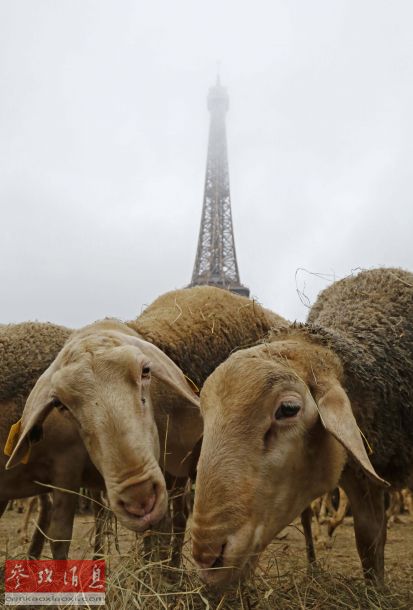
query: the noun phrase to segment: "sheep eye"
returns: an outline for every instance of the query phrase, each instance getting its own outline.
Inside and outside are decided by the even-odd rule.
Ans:
[[[295,417],[294,416],[298,413],[300,409],[300,405],[288,402],[285,402],[280,405],[275,414],[275,419],[278,420]]]
[[[143,366],[142,372],[142,376],[148,376],[150,373],[150,368],[149,366],[145,366],[144,368]]]
[[[63,412],[68,411],[67,407],[61,403],[59,399],[58,398],[54,398],[51,402],[52,407],[53,407],[57,408],[60,412]]]
[[[146,399],[145,398],[141,398],[141,402],[143,406],[144,405],[146,404]]]

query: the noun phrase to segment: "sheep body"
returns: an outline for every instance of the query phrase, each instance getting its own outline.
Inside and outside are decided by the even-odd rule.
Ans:
[[[167,354],[200,389],[211,372],[234,351],[241,348],[249,347],[265,336],[272,327],[279,327],[288,325],[285,320],[252,300],[212,286],[199,286],[194,288],[171,291],[159,297],[134,321],[127,323],[146,340],[151,342]]]
[[[355,417],[373,450],[370,459],[378,473],[395,486],[405,486],[413,465],[413,274],[403,270],[382,268],[370,270],[334,283],[320,294],[308,317],[309,328],[304,328],[303,332],[330,348],[339,358],[343,367],[343,386],[350,399]]]

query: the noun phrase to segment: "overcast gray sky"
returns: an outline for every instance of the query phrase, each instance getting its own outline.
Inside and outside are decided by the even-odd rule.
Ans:
[[[1,0],[0,5],[0,323],[31,319],[48,320],[76,327],[109,314],[129,320],[161,293],[186,285],[191,279],[201,214],[208,131],[207,92],[215,80],[217,59],[221,62],[221,79],[231,97],[227,125],[233,219],[241,280],[262,303],[289,318],[305,319],[307,311],[296,292],[296,270],[301,268],[339,278],[355,269],[383,265],[413,269],[412,200],[413,116],[413,5],[410,1],[356,0],[269,1],[123,0]],[[300,270],[297,276],[298,286],[311,300],[327,282]]]

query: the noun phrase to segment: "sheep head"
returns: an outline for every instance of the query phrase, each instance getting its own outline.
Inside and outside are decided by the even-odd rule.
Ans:
[[[7,469],[17,464],[33,436],[39,436],[38,431],[51,409],[56,408],[77,427],[91,459],[104,478],[110,505],[118,518],[125,526],[137,531],[143,531],[163,517],[167,507],[167,495],[164,478],[159,466],[159,442],[150,392],[151,376],[156,377],[196,407],[199,401],[191,391],[180,369],[159,349],[139,337],[121,324],[97,323],[73,335],[50,366],[39,379],[28,398],[23,413],[19,440],[8,463]],[[58,436],[59,430],[55,429],[50,432]]]
[[[198,468],[192,529],[193,555],[200,569],[201,578],[211,584],[221,585],[240,576],[254,565],[260,553],[281,530],[294,520],[313,499],[336,487],[349,453],[367,474],[379,484],[385,484],[375,472],[368,458],[348,399],[339,382],[341,372],[338,360],[328,349],[286,340],[239,351],[218,367],[206,382],[201,393],[201,410],[204,420],[204,433]]]

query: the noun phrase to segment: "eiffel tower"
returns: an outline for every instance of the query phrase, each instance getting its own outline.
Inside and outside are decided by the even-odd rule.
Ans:
[[[226,136],[225,117],[229,107],[229,100],[226,89],[221,85],[219,75],[215,85],[209,89],[208,100],[208,109],[210,113],[210,125],[206,174],[201,222],[196,257],[190,287],[207,284],[226,289],[245,296],[249,297],[249,289],[241,285],[236,255],[232,220]]]

